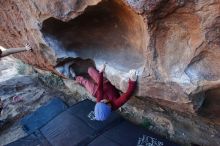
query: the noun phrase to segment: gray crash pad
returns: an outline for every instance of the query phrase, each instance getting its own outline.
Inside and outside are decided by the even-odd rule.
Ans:
[[[103,136],[109,139],[118,143],[123,146],[178,146],[178,145],[170,141],[144,129],[127,121],[124,121],[115,127],[107,131],[103,134]]]
[[[166,139],[152,133],[148,131],[125,120],[121,117],[117,113],[113,112],[110,118],[103,122],[96,121],[94,118],[93,108],[94,110],[95,103],[89,100],[85,100],[76,104],[64,111],[59,113],[59,115],[55,116],[45,124],[34,131],[35,134],[36,130],[42,136],[38,137],[34,137],[33,133],[30,135],[15,142],[8,146],[33,145],[42,145],[49,144],[53,146],[150,146],[178,146],[178,145]],[[40,115],[42,114],[39,109],[38,114],[33,113],[33,119],[38,117],[45,116],[45,114]],[[31,139],[29,143],[26,140]],[[45,108],[48,106],[50,105],[48,103]],[[46,143],[43,142],[46,140]]]
[[[25,137],[18,140],[7,145],[8,146],[52,146],[49,143],[39,131],[36,131],[31,134]]]
[[[90,143],[89,142],[88,146],[122,146],[120,144],[109,139],[101,135],[102,136],[100,136],[95,139]]]
[[[94,133],[94,130],[85,124],[83,121],[72,115],[67,112],[63,112],[58,116],[56,117],[46,125],[42,128],[40,130],[49,142],[54,146],[74,146],[81,142],[82,141],[87,138]]]
[[[49,142],[55,146],[67,145],[71,144],[74,145],[86,145],[95,139],[96,137],[100,135],[107,130],[113,127],[122,121],[124,120],[119,115],[119,114],[113,112],[111,116],[105,121],[103,122],[97,121],[94,119],[94,115],[93,111],[95,104],[95,103],[89,100],[85,100],[81,102],[78,102],[80,103],[74,105],[64,112],[55,118],[41,129],[41,131],[48,140]]]
[[[21,124],[25,132],[27,132],[29,134],[38,129],[49,122],[52,119],[59,114],[67,109],[69,107],[59,98],[53,98],[53,99],[49,101],[49,102],[38,109],[34,112],[29,115],[25,116],[22,120],[21,118]]]

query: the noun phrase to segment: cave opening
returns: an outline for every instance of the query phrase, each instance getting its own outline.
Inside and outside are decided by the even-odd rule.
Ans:
[[[84,13],[73,19],[67,22],[64,22],[54,18],[49,18],[44,21],[42,27],[41,31],[45,39],[48,44],[54,51],[56,55],[57,59],[64,60],[67,58],[73,58],[92,59],[95,63],[100,63],[107,62],[111,66],[119,70],[126,72],[131,69],[137,69],[141,68],[144,64],[144,58],[143,51],[146,45],[146,28],[143,18],[132,10],[121,1],[119,0],[104,0],[98,4],[94,6],[90,6],[85,9]]]
[[[210,89],[204,92],[204,101],[198,112],[200,116],[205,117],[216,122],[220,123],[220,97],[219,99],[220,95],[220,88],[216,88],[214,89]]]

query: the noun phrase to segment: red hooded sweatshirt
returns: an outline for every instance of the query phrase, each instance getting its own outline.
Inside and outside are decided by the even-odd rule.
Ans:
[[[112,110],[116,110],[129,100],[129,99],[134,91],[134,90],[136,86],[136,81],[131,81],[129,78],[129,83],[127,91],[120,96],[118,92],[116,91],[118,90],[108,90],[108,88],[114,88],[109,82],[105,82],[105,89],[103,89],[103,72],[100,72],[98,86],[95,94],[96,98],[96,101],[99,102],[104,99],[105,99],[109,100],[112,106]],[[112,93],[110,92],[114,92],[115,93]],[[107,92],[109,93],[106,93]]]

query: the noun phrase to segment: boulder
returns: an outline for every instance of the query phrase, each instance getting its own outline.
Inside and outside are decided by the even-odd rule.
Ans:
[[[139,74],[138,83],[138,87],[135,95],[143,98],[147,97],[179,105],[171,107],[178,110],[182,107],[188,106],[182,110],[186,112],[195,112],[201,107],[205,98],[210,98],[202,94],[209,90],[220,87],[220,53],[219,49],[220,45],[220,2],[216,0],[212,0],[208,1],[204,0],[197,1],[175,0],[158,0],[154,1],[150,0],[83,0],[79,1],[73,0],[68,0],[62,1],[58,0],[48,1],[50,0],[24,1],[8,0],[0,2],[0,44],[6,48],[22,46],[24,43],[29,42],[33,48],[33,52],[27,52],[14,55],[19,59],[38,68],[53,72],[62,76],[55,68],[59,67],[73,61],[73,65],[68,66],[69,68],[77,66],[73,69],[77,70],[78,65],[74,65],[79,61],[90,60],[81,64],[82,68],[86,68],[88,63],[95,65],[98,69],[103,62],[107,62],[106,76],[118,89],[125,91],[127,87],[128,73],[129,69],[137,69]]]

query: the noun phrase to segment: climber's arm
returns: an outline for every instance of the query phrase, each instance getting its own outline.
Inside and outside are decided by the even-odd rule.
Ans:
[[[96,101],[99,102],[103,99],[103,73],[105,70],[106,64],[104,63],[101,68],[100,71],[99,76],[98,85],[96,93]]]
[[[137,75],[135,70],[130,70],[129,74],[130,74],[129,80],[128,85],[129,83],[127,91],[124,93],[118,98],[112,102],[113,106],[114,111],[115,110],[122,106],[124,104],[129,100],[133,93],[136,87],[136,85]]]
[[[32,49],[30,46],[31,45],[26,45],[25,47],[19,48],[11,48],[4,50],[2,50],[1,57],[3,57],[13,54],[21,52],[28,51]]]

